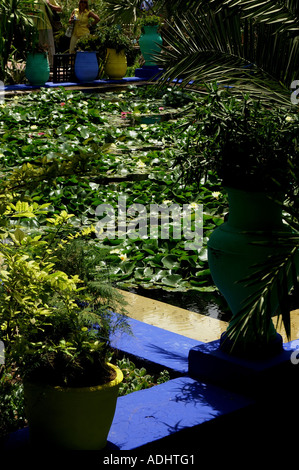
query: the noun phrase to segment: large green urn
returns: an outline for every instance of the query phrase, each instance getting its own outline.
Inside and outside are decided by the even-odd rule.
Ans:
[[[279,252],[276,241],[282,232],[289,232],[282,220],[282,206],[277,199],[277,195],[269,195],[265,193],[249,192],[228,188],[229,212],[227,220],[213,232],[208,242],[208,260],[213,281],[226,300],[232,313],[232,318],[221,340],[221,346],[224,351],[239,355],[259,358],[280,352],[282,348],[282,338],[277,333],[271,318],[278,304],[277,291],[273,291],[267,315],[267,330],[261,334],[260,318],[248,319],[248,328],[246,337],[241,336],[232,343],[229,339],[229,333],[233,327],[238,314],[243,309],[245,301],[256,293],[261,286],[259,278],[251,285],[243,281],[257,270],[257,266],[263,266],[272,255]],[[288,249],[281,247],[281,252]]]
[[[145,32],[140,36],[139,41],[140,50],[142,54],[145,61],[145,66],[155,66],[157,65],[155,61],[155,55],[157,55],[161,52],[162,38],[158,31],[158,25],[154,25],[152,26],[148,25],[143,27]]]
[[[31,85],[38,86],[42,86],[49,80],[50,70],[47,53],[41,52],[36,53],[29,53],[27,56],[25,73],[26,77]]]

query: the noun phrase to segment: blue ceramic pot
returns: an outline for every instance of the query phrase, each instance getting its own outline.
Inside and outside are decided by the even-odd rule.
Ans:
[[[75,74],[77,79],[81,82],[88,82],[93,81],[97,78],[99,71],[97,56],[96,52],[80,51],[76,53],[75,64]]]

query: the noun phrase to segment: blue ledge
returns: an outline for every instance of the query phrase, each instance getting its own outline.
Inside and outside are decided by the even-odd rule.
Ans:
[[[149,443],[153,449],[160,441],[164,447],[164,440],[168,440],[175,436],[180,442],[180,449],[173,447],[174,453],[182,453],[184,449],[184,442],[189,441],[191,436],[186,437],[185,433],[192,430],[193,438],[203,424],[247,408],[252,404],[250,400],[233,393],[222,390],[212,385],[201,383],[189,377],[180,377],[163,384],[119,398],[113,423],[108,436],[109,445],[115,450],[125,451],[145,448]]]
[[[112,339],[112,345],[129,354],[149,362],[181,372],[181,376],[163,384],[127,395],[119,398],[114,419],[109,433],[107,448],[103,451],[111,457],[119,452],[150,452],[157,455],[189,453],[197,453],[200,458],[211,443],[213,453],[216,438],[218,451],[220,443],[225,443],[224,450],[229,446],[232,438],[229,430],[238,428],[238,433],[234,433],[233,440],[239,439],[242,446],[246,439],[252,439],[252,425],[255,430],[254,438],[258,443],[262,442],[264,433],[273,430],[277,433],[285,424],[298,419],[295,408],[297,401],[297,386],[285,380],[281,367],[289,364],[297,375],[297,368],[291,363],[290,358],[294,351],[299,350],[299,340],[285,344],[283,353],[265,361],[248,361],[228,355],[219,350],[219,341],[204,343],[155,327],[133,319],[128,319],[133,335],[120,334]],[[24,428],[10,435],[3,450],[30,450],[28,429]],[[253,384],[263,399],[262,380],[267,382],[267,394],[260,407],[254,396],[248,394]],[[242,393],[234,388],[236,384],[242,386]],[[203,375],[207,380],[202,380]]]
[[[139,78],[139,79],[148,80],[155,79],[159,78],[162,74],[163,73],[163,69],[158,67],[159,66],[144,66],[135,70],[135,76]]]
[[[201,383],[189,377],[180,377],[163,384],[118,398],[115,416],[108,437],[107,447],[103,452],[113,454],[124,451],[145,451],[150,448],[153,453],[163,448],[164,453],[172,449],[172,453],[185,454],[189,444],[193,454],[199,450],[203,437],[207,436],[206,425],[213,425],[212,435],[208,438],[214,443],[214,433],[220,433],[223,417],[227,420],[226,425],[233,425],[236,416],[241,416],[242,420],[252,408],[253,402],[234,393],[225,391],[212,385]],[[24,450],[31,450],[28,427],[11,434],[4,444],[3,451]]]
[[[141,81],[144,79],[137,77],[125,77],[120,80],[95,80],[91,82],[51,82],[47,82],[41,87],[46,88],[56,88],[60,86],[66,87],[73,86],[94,86],[103,85],[127,83],[132,83]],[[8,85],[3,87],[4,91],[28,91],[41,88],[40,86],[36,86],[24,84],[17,84],[15,85]]]
[[[201,343],[199,341],[153,326],[131,318],[127,318],[129,324],[131,328],[132,334],[118,333],[111,339],[111,346],[123,352],[134,356],[141,360],[150,362],[160,368],[163,367],[180,374],[181,375],[188,374],[188,357],[190,349]]]
[[[284,344],[282,352],[267,359],[255,360],[249,360],[227,354],[220,349],[220,339],[206,344],[200,344],[191,349],[189,355],[189,375],[200,380],[206,381],[221,387],[243,393],[250,396],[261,397],[270,392],[275,388],[277,392],[279,387],[284,387],[291,386],[298,375],[298,370],[292,362],[291,358],[293,351],[299,347],[299,340]]]

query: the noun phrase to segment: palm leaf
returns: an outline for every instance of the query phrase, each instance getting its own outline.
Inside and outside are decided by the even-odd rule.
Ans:
[[[176,11],[180,14],[187,11],[197,13],[197,9],[216,12],[222,10],[227,10],[230,15],[238,15],[242,20],[247,19],[253,19],[258,22],[275,25],[277,26],[277,31],[288,31],[297,35],[299,34],[299,27],[298,23],[299,13],[299,5],[297,0],[227,0],[223,1],[219,0],[171,0],[172,10]],[[167,6],[168,0],[158,0],[158,4]]]
[[[121,0],[106,0],[104,4],[104,13],[107,17],[109,21],[110,20],[114,23],[120,20],[123,23],[130,23],[131,21],[135,22],[137,18],[137,13],[140,8],[141,0],[127,0],[129,1]]]
[[[221,9],[216,13],[212,11],[206,12],[197,10],[197,14],[190,13],[174,18],[173,22],[163,34],[164,43],[163,52],[158,63],[167,71],[161,80],[172,80],[176,78],[181,78],[183,87],[192,80],[196,86],[206,82],[216,81],[220,84],[238,86],[243,92],[252,94],[263,95],[268,99],[270,95],[279,101],[285,104],[290,102],[290,85],[297,77],[297,67],[293,65],[299,63],[299,41],[288,37],[283,34],[275,35],[273,26],[257,24],[250,20],[242,21],[238,15],[229,15],[227,10]]]
[[[141,8],[142,0],[105,0],[103,7],[104,9],[104,14],[108,19],[114,23],[131,24],[136,22],[137,18],[142,17],[142,12]],[[157,9],[155,6],[155,12]]]
[[[245,287],[260,286],[244,302],[241,310],[230,323],[230,327],[228,337],[235,343],[240,337],[244,339],[248,333],[253,324],[256,326],[256,338],[266,338],[266,336],[273,308],[273,296],[277,298],[278,302],[276,310],[278,325],[280,318],[284,326],[287,337],[290,338],[291,330],[289,299],[289,293],[292,288],[299,302],[299,285],[296,264],[296,256],[298,256],[299,240],[299,236],[295,234],[289,235],[287,233],[273,243],[273,248],[276,250],[278,246],[282,244],[285,249],[285,253],[274,256],[270,256],[266,262],[261,265],[253,266],[253,271],[247,278],[240,281]]]
[[[3,79],[5,75],[5,68],[9,57],[13,47],[14,38],[17,30],[22,34],[23,38],[28,41],[34,28],[34,14],[36,14],[36,10],[34,8],[34,0],[0,0],[0,79]]]
[[[241,14],[241,19],[253,19],[257,22],[264,23],[270,25],[277,25],[276,32],[281,31],[288,31],[298,35],[299,33],[299,27],[298,23],[299,11],[298,2],[295,0],[288,0],[284,1],[270,0],[265,1],[261,0],[245,0],[241,1],[237,0],[228,0],[221,2],[222,8],[225,7],[232,8],[237,7]]]

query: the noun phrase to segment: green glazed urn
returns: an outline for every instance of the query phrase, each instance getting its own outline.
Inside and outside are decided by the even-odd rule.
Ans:
[[[234,343],[234,351],[230,341],[227,336],[231,329],[238,314],[244,306],[244,302],[260,289],[260,279],[252,285],[242,281],[257,270],[257,265],[262,266],[272,254],[277,254],[279,250],[275,241],[281,232],[289,232],[287,227],[282,220],[282,206],[277,201],[277,195],[273,197],[264,193],[243,191],[226,187],[229,200],[229,212],[227,220],[213,231],[208,242],[208,259],[210,271],[214,282],[224,297],[232,313],[232,318],[221,340],[221,347],[229,352],[250,357],[259,356],[280,352],[282,348],[282,338],[277,333],[271,318],[278,305],[276,290],[271,297],[271,311],[267,311],[268,319],[268,328],[261,338],[259,334],[260,323],[258,318],[248,323],[248,332],[246,338],[242,337],[237,339]],[[284,246],[279,249],[284,251]]]
[[[139,40],[139,44],[141,52],[145,61],[145,66],[155,66],[157,65],[155,61],[154,56],[159,54],[161,51],[161,46],[163,41],[161,36],[158,31],[158,25],[150,26],[148,25],[143,27],[145,32],[140,36]]]
[[[27,56],[25,73],[26,77],[31,85],[38,86],[43,86],[49,79],[50,74],[50,70],[47,53],[41,52],[36,53],[29,53]]]

